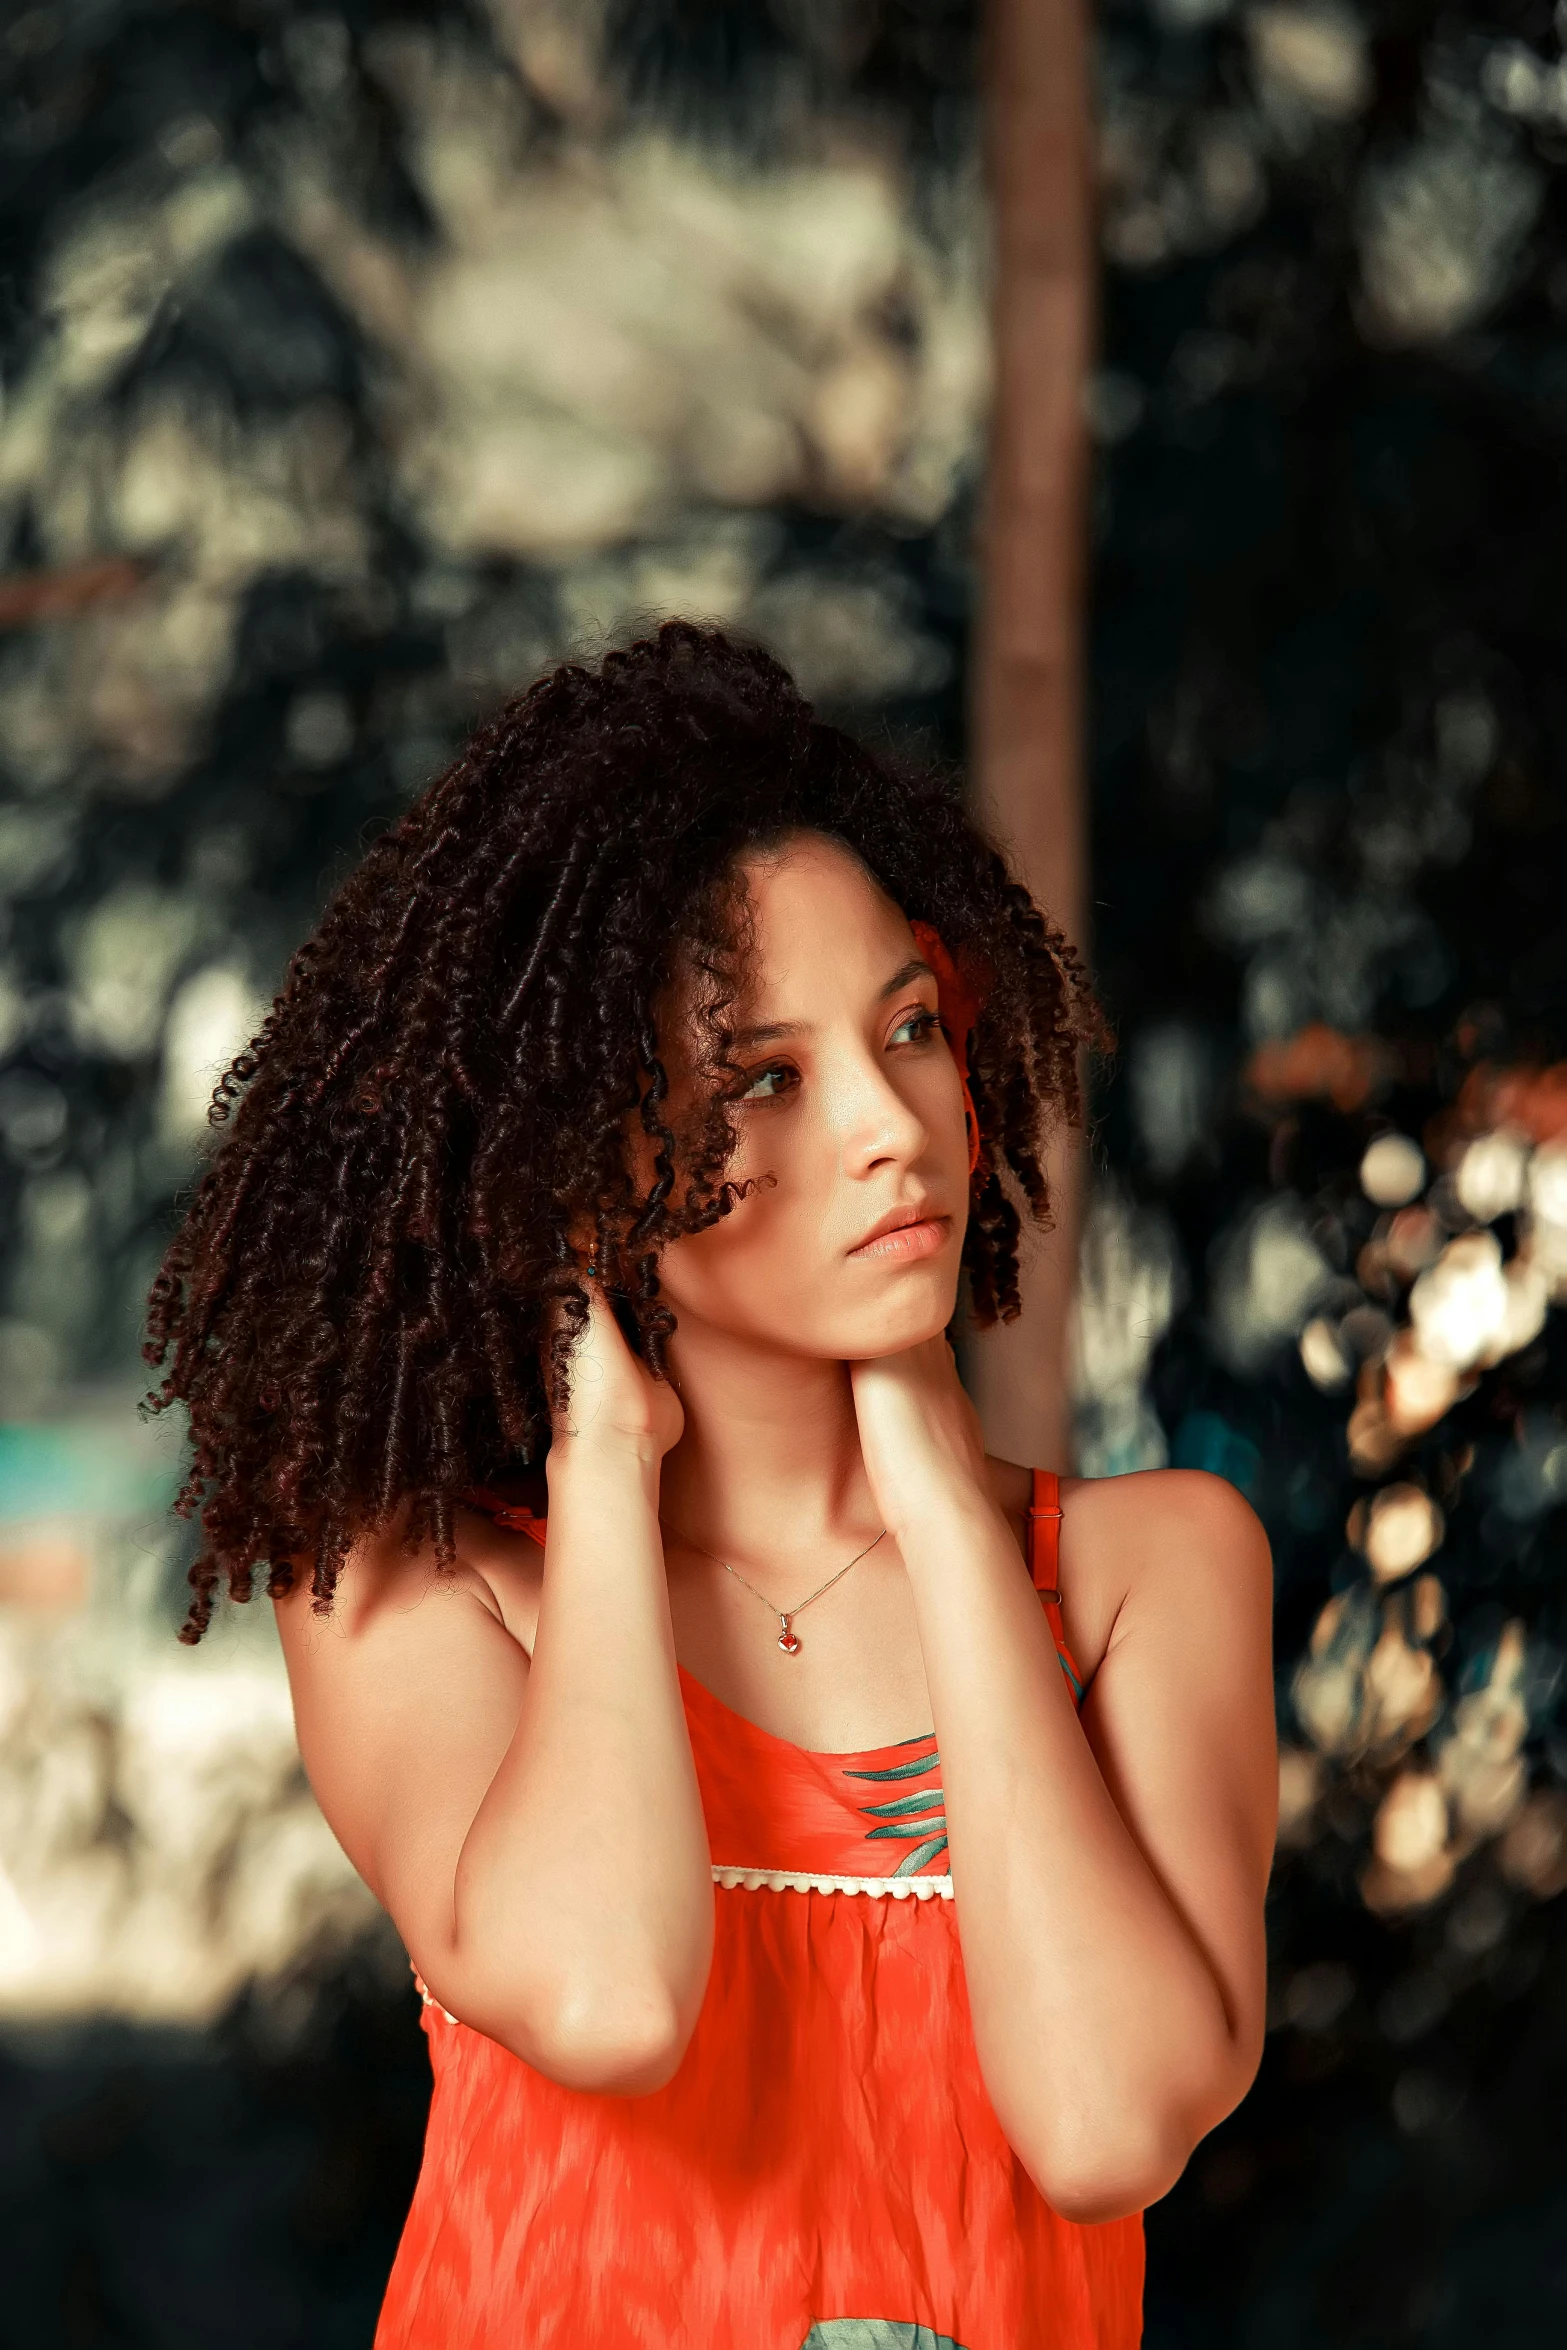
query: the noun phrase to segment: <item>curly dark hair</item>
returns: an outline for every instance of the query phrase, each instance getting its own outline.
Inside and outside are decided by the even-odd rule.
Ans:
[[[977,1321],[1016,1316],[1018,1214],[1000,1179],[1004,1164],[1035,1219],[1050,1220],[1042,1147],[1053,1122],[1080,1118],[1078,1056],[1095,1016],[1078,960],[965,813],[957,777],[876,754],[817,717],[777,659],[714,630],[674,621],[594,667],[563,663],[502,709],[350,875],[295,958],[264,1026],[218,1084],[208,1119],[226,1129],[151,1290],[145,1360],[167,1372],[147,1406],[187,1405],[192,1452],[177,1510],[202,1522],[184,1640],[201,1638],[220,1588],[244,1601],[262,1569],[273,1597],[292,1588],[298,1559],[312,1559],[315,1605],[327,1610],[350,1542],[409,1503],[406,1536],[454,1562],[453,1510],[464,1494],[541,1458],[566,1356],[588,1309],[580,1275],[587,1244],[631,1341],[660,1376],[674,1319],[659,1293],[661,1247],[727,1213],[738,1193],[724,1175],[735,1145],[727,1022],[748,947],[738,860],[805,828],[844,843],[909,916],[933,923],[961,967],[984,974],[984,1006],[970,1043],[971,1085],[983,1140],[963,1258]],[[655,1005],[680,949],[689,953],[712,1083],[683,1131],[670,1125]],[[652,1146],[639,1184],[625,1122],[637,1114]]]

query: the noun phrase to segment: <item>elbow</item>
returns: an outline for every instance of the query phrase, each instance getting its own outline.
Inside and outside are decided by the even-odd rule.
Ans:
[[[583,1981],[536,1994],[522,2003],[509,2002],[491,2024],[480,2027],[538,2072],[567,2088],[607,2095],[642,2096],[664,2087],[680,2067],[693,2027],[665,1985],[597,1985]]]
[[[1028,2166],[1044,2198],[1059,2216],[1076,2224],[1097,2225],[1136,2215],[1167,2193],[1181,2173],[1185,2158],[1174,2164],[1120,2153],[1108,2160],[1093,2159]]]
[[[703,2003],[711,1959],[711,1937],[696,1935],[672,1948],[643,1932],[601,1930],[596,1938],[574,1926],[548,1941],[519,1932],[515,1920],[501,1922],[508,1930],[459,1934],[441,1971],[453,1988],[444,1995],[425,1969],[425,1980],[453,2014],[564,2089],[636,2098],[665,2088],[682,2063]]]
[[[1151,2114],[1065,2135],[1058,2131],[1016,2149],[1043,2197],[1062,2218],[1081,2224],[1100,2224],[1138,2214],[1167,2194],[1177,2182],[1206,2124],[1192,2127],[1189,2116]]]
[[[1061,2105],[1056,2101],[1043,2125],[1035,2109],[1012,2143],[1043,2197],[1061,2217],[1083,2224],[1099,2224],[1137,2214],[1169,2193],[1180,2178],[1197,2143],[1240,2102],[1260,2059],[1261,2023],[1241,2039],[1208,2046],[1186,2067],[1162,2080],[1099,2080],[1080,2097],[1075,2122],[1063,2127]]]
[[[1078,2224],[1100,2224],[1136,2215],[1166,2194],[1179,2178],[1190,2153],[1189,2145],[1177,2149],[1156,2140],[1108,2141],[1102,2144],[1044,2151],[1038,2159],[1023,2158],[1044,2199],[1061,2217]]]

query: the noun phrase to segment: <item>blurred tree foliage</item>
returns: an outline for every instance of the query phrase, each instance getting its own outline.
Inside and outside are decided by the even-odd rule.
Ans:
[[[1232,1476],[1264,1514],[1277,1556],[1286,1830],[1273,1899],[1274,2025],[1260,2087],[1151,2219],[1150,2341],[1368,2350],[1555,2340],[1567,2308],[1557,2104],[1567,2085],[1567,1725],[1559,1725],[1567,1455],[1562,663],[1567,417],[1567,62],[1545,6],[1108,0],[1099,17],[1106,320],[1090,408],[1099,445],[1092,694],[1097,959],[1121,1048],[1103,1091],[1079,1347],[1080,1445],[1098,1473],[1174,1460]],[[115,4],[13,13],[0,35],[3,201],[0,652],[0,1108],[9,1253],[0,1364],[13,1410],[130,1366],[137,1302],[189,1165],[207,1084],[335,875],[438,765],[472,715],[563,647],[668,607],[708,611],[767,634],[835,710],[958,749],[984,387],[978,24],[958,0],[494,0],[491,8]],[[287,2064],[260,2009],[235,2019],[236,2131],[267,2080],[320,2193],[290,2206],[298,2263],[286,2339],[369,2337],[366,2246],[389,2244],[402,2173],[331,2145],[351,2048],[418,2069],[374,1970],[334,1989]],[[172,2329],[167,2289],[112,2253],[146,2166],[130,2126],[75,2136],[48,2176],[96,2209],[91,2307],[40,2273],[29,2288],[61,2341],[246,2339],[207,2312]]]
[[[1564,308],[1560,34],[1547,9],[1212,9],[1168,3],[1102,20],[1107,284],[1095,667],[1100,971],[1122,1028],[1122,1074],[1106,1098],[1103,1153],[1123,1182],[1119,1245],[1170,1265],[1168,1331],[1149,1368],[1156,1436],[1113,1393],[1090,1403],[1090,1440],[1235,1476],[1265,1515],[1278,1564],[1288,1838],[1272,1901],[1276,2023],[1260,2087],[1152,2222],[1154,2339],[1356,2344],[1542,2341],[1561,2324],[1564,2280],[1551,2240],[1566,2186],[1550,2120],[1564,2061],[1560,1914],[1561,1858],[1564,1351],[1547,1214],[1567,972],[1560,662]],[[1532,1310],[1489,1342],[1473,1303],[1439,1329],[1466,1247],[1483,1274],[1539,1256]],[[1473,1137],[1497,1126],[1537,1176],[1483,1195]],[[1420,1525],[1402,1550],[1373,1533],[1365,1500],[1383,1490]],[[1410,1401],[1409,1363],[1432,1392]]]

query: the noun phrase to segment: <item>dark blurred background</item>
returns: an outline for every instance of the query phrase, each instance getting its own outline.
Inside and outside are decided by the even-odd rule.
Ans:
[[[340,1859],[300,1780],[273,1633],[262,1611],[177,1648],[184,1539],[167,1524],[172,1433],[136,1421],[140,1301],[202,1147],[208,1093],[331,886],[488,708],[555,656],[674,610],[761,633],[835,715],[961,756],[988,371],[980,28],[961,0],[525,0],[315,9],[260,0],[60,0],[0,23],[0,2229],[5,2350],[366,2345],[417,2163],[428,2077],[403,1955]],[[1096,377],[1091,790],[1095,956],[1120,1047],[1100,1086],[1076,1348],[1079,1465],[1099,1475],[1175,1460],[1230,1476],[1262,1511],[1278,1560],[1283,1826],[1272,1904],[1273,2022],[1260,2084],[1149,2220],[1148,2342],[1159,2350],[1544,2350],[1567,2325],[1567,1722],[1560,1721],[1567,1488],[1567,912],[1564,907],[1567,18],[1544,5],[1110,0],[1097,17],[1104,320]]]

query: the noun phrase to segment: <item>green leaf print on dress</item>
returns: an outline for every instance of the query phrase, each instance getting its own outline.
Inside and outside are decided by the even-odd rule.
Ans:
[[[801,2345],[801,2350],[963,2350],[950,2336],[939,2335],[924,2325],[881,2319],[838,2319],[816,2323]]]
[[[919,1840],[914,1849],[902,1858],[891,1874],[897,1878],[916,1873],[948,1847],[945,1831],[944,1795],[939,1785],[901,1795],[882,1803],[860,1806],[862,1813],[883,1823],[866,1831],[867,1840],[887,1838]],[[887,1769],[846,1771],[844,1776],[867,1781],[896,1781],[939,1769],[940,1753],[935,1752]]]

